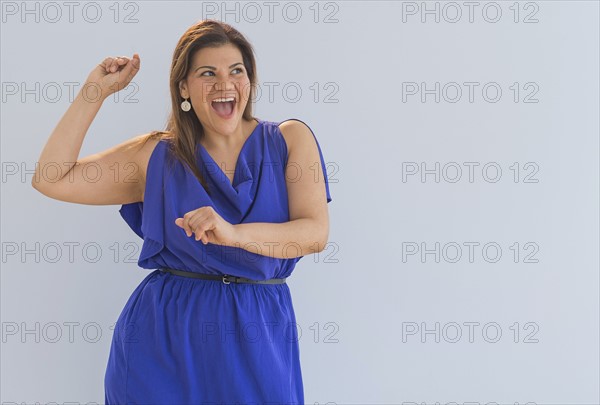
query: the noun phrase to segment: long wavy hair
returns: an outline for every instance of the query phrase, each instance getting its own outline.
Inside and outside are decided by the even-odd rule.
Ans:
[[[178,42],[173,54],[169,83],[171,98],[171,110],[164,131],[153,131],[144,139],[144,143],[151,139],[167,139],[171,153],[175,157],[190,168],[210,196],[210,189],[196,162],[201,158],[198,152],[198,143],[204,136],[203,126],[192,109],[187,112],[181,110],[180,105],[184,99],[181,97],[179,85],[181,81],[185,80],[192,66],[193,58],[196,52],[207,47],[217,47],[228,44],[232,44],[238,48],[241,53],[250,83],[250,90],[247,104],[242,117],[247,120],[254,120],[252,112],[257,80],[256,65],[253,47],[241,33],[230,25],[217,20],[207,19],[198,22],[187,29]]]

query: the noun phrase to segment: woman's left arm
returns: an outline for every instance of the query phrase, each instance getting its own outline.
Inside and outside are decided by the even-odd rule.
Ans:
[[[323,251],[329,237],[329,218],[324,177],[318,147],[311,130],[302,122],[295,120],[290,120],[282,123],[279,127],[287,144],[288,154],[288,163],[286,169],[286,180],[288,195],[290,221],[282,223],[271,223],[261,222],[237,224],[233,226],[235,230],[232,245],[254,253],[277,258],[292,258]]]

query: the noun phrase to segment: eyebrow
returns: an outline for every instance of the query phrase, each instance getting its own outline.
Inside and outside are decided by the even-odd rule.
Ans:
[[[194,71],[195,72],[200,69],[203,68],[207,68],[209,69],[216,70],[216,67],[210,66],[199,66],[201,67],[197,67]],[[238,62],[229,66],[229,68],[231,68],[237,65],[243,65],[243,63],[242,62]]]

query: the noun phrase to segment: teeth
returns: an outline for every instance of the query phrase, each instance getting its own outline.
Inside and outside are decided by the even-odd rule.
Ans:
[[[234,97],[231,97],[227,98],[221,98],[213,100],[213,102],[226,102],[235,101],[235,99]]]

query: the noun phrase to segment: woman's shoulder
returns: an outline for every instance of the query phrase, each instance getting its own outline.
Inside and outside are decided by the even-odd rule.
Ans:
[[[312,139],[314,136],[312,129],[302,120],[295,118],[289,118],[276,123],[279,134],[280,133],[286,144],[288,153],[294,148],[294,145],[308,142],[309,144],[313,142]]]

